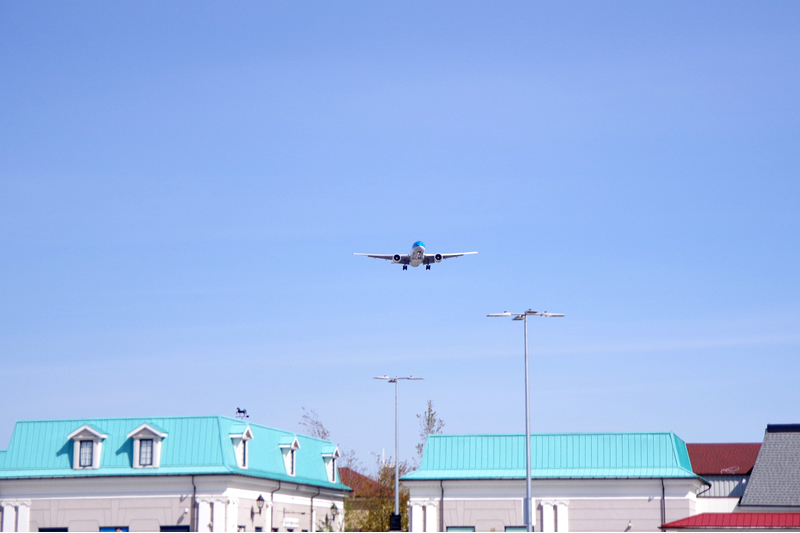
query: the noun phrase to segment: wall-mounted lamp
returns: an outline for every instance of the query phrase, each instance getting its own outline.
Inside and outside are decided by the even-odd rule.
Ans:
[[[335,521],[338,515],[338,509],[335,504],[332,504],[331,507],[331,513],[333,517],[333,518]]]
[[[256,504],[258,509],[259,515],[263,512],[262,511],[265,501],[262,495],[258,495],[260,496],[256,499]]]

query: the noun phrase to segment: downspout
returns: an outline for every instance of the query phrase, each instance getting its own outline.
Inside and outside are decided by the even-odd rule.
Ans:
[[[316,495],[311,496],[310,505],[310,527],[308,531],[315,532],[314,513],[314,498],[318,496],[321,492],[321,487],[317,487],[318,491]]]
[[[439,531],[445,531],[444,524],[444,495],[443,480],[440,480],[440,488],[441,492],[439,510]]]
[[[662,477],[661,479],[662,496],[661,499],[661,524],[665,524],[666,522],[665,511],[666,513],[665,506],[665,489],[664,480]]]
[[[196,500],[196,494],[197,488],[195,484],[195,475],[191,475],[191,480],[193,488],[192,499],[192,513],[190,519],[190,531],[197,532],[197,514],[198,512]]]
[[[270,514],[270,528],[275,530],[274,518],[275,505],[274,502],[274,492],[281,490],[281,482],[282,481],[278,480],[278,488],[277,488],[270,492],[270,501],[271,505]]]

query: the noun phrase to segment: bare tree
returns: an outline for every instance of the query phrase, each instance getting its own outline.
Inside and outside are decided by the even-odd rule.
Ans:
[[[330,440],[330,433],[319,419],[319,417],[315,410],[302,407],[303,414],[301,420],[300,425],[304,427],[310,436],[324,440]]]
[[[427,409],[421,414],[415,415],[419,421],[420,433],[420,441],[416,446],[417,455],[419,460],[422,458],[428,435],[435,434],[440,434],[445,425],[444,421],[438,417],[438,413],[434,410],[432,400],[427,400]]]
[[[371,478],[372,482],[364,486],[361,490],[359,506],[358,510],[354,509],[352,500],[349,496],[345,502],[345,531],[389,531],[390,516],[394,511],[395,469],[393,458],[388,458],[387,462],[376,462],[377,471]],[[400,483],[399,510],[401,517],[401,531],[409,531],[408,510],[409,490]],[[398,469],[401,477],[410,472],[412,468],[407,461],[399,462]]]

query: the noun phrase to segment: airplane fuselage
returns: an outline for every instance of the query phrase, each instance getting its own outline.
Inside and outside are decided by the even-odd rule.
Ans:
[[[413,267],[418,267],[423,263],[425,256],[425,244],[421,241],[416,241],[412,246],[411,251],[409,255],[409,265]]]

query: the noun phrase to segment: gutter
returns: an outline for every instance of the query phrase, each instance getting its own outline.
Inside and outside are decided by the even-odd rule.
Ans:
[[[270,525],[271,529],[275,529],[274,518],[275,507],[274,498],[274,493],[280,490],[282,482],[278,479],[278,488],[277,488],[270,492],[270,500],[271,504],[270,515]]]
[[[315,527],[314,516],[314,498],[319,496],[321,492],[321,488],[317,487],[318,491],[316,495],[310,497],[310,519],[311,525],[310,523],[309,531],[314,532],[316,531]]]
[[[440,482],[440,486],[441,492],[439,510],[439,531],[445,531],[444,524],[444,495],[443,478]]]
[[[196,500],[196,496],[197,488],[195,484],[195,475],[191,475],[191,482],[193,487],[192,500],[192,510],[190,518],[190,531],[197,532],[197,512],[198,512]]]

